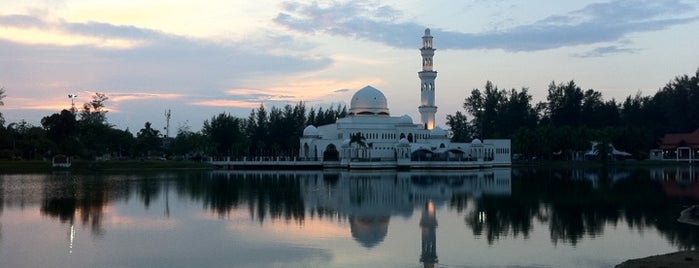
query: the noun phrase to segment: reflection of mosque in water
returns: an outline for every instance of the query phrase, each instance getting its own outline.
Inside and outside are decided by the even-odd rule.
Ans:
[[[420,223],[422,237],[422,252],[420,260],[426,267],[433,267],[437,263],[436,242],[436,208],[443,205],[457,195],[469,195],[477,198],[484,194],[495,195],[511,195],[511,169],[476,170],[470,171],[408,172],[382,171],[323,173],[308,174],[311,178],[302,184],[302,193],[307,209],[314,210],[333,211],[340,215],[348,217],[353,238],[364,247],[371,248],[382,242],[386,236],[391,216],[411,217],[415,207],[423,208]]]

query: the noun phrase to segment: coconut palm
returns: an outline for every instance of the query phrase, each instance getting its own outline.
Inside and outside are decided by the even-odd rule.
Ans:
[[[359,157],[359,152],[360,150],[364,151],[367,146],[366,142],[366,138],[359,132],[358,132],[354,134],[350,134],[350,147],[352,144],[356,144],[358,148],[357,147],[355,151],[356,153],[356,157]]]

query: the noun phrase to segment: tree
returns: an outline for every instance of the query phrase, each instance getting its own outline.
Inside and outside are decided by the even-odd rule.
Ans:
[[[531,105],[532,96],[528,92],[528,88],[522,88],[520,91],[513,89],[506,93],[503,99],[504,104],[497,106],[501,109],[497,114],[498,122],[502,122],[494,127],[496,136],[494,137],[511,138],[517,130],[524,127],[531,128],[536,126],[538,118],[536,110]]]
[[[476,136],[492,138],[511,138],[517,129],[524,127],[535,127],[538,118],[537,113],[530,103],[532,98],[527,89],[523,87],[521,91],[512,88],[510,91],[501,90],[490,81],[487,81],[482,92],[478,89],[472,90],[470,96],[466,98],[463,105],[464,109],[474,117],[472,121],[471,127],[478,130],[472,133]]]
[[[108,153],[109,141],[104,138],[111,127],[107,122],[106,117],[107,110],[105,108],[105,102],[109,99],[104,93],[96,93],[92,98],[92,101],[84,104],[83,109],[80,113],[80,120],[78,121],[79,135],[80,142],[83,146],[83,152],[80,154],[85,157],[90,158]]]
[[[106,113],[108,112],[105,108],[105,103],[109,98],[103,93],[96,92],[91,101],[83,105],[83,109],[80,114],[80,120],[85,124],[107,124],[106,117]]]
[[[114,154],[114,156],[119,157],[119,158],[133,156],[135,152],[134,150],[139,149],[137,142],[135,138],[128,128],[126,130],[122,130],[113,128],[108,128],[106,132],[105,137],[108,141],[107,146],[108,150]]]
[[[4,104],[3,100],[6,96],[5,93],[5,89],[2,87],[0,87],[0,106],[4,106]],[[2,114],[2,112],[0,112],[0,127],[3,127],[5,122],[4,118]]]
[[[53,149],[53,143],[47,138],[43,128],[34,126],[21,119],[21,121],[17,123],[12,123],[7,126],[7,131],[12,144],[12,153],[13,157],[25,159],[38,159],[42,157],[47,157],[49,152]]]
[[[213,117],[209,120],[205,121],[202,130],[203,135],[209,139],[214,144],[216,151],[219,155],[231,155],[235,153],[236,155],[243,152],[247,145],[247,141],[244,130],[245,122],[242,120],[227,113],[221,113],[218,115]]]
[[[456,142],[468,142],[472,140],[475,134],[475,131],[468,121],[468,117],[459,111],[458,111],[453,115],[447,115],[447,120],[446,124],[450,127],[452,135],[451,141]]]
[[[146,122],[143,128],[138,132],[136,137],[137,151],[140,155],[144,155],[149,156],[153,153],[158,153],[162,151],[162,137],[161,133],[157,130],[152,128],[151,122]]]
[[[184,127],[179,129],[177,134],[173,141],[172,146],[172,150],[174,154],[179,155],[183,155],[190,159],[194,159],[199,158],[205,154],[208,153],[209,141],[201,132],[194,132],[190,131],[187,127]]]
[[[53,115],[42,118],[41,123],[46,133],[47,137],[57,145],[58,151],[55,153],[60,153],[72,155],[77,153],[79,145],[77,140],[78,126],[76,118],[74,113],[65,109],[58,113],[54,113]]]
[[[550,122],[555,126],[569,125],[570,126],[578,126],[581,122],[581,110],[584,94],[572,79],[569,83],[556,85],[554,80],[551,82],[548,89],[547,102],[548,100],[547,106]]]
[[[363,156],[367,148],[366,139],[361,132],[356,132],[358,133],[350,134],[350,145],[351,147],[354,143],[356,146],[356,148],[354,148],[355,153],[355,157],[359,157],[359,152],[361,151]]]

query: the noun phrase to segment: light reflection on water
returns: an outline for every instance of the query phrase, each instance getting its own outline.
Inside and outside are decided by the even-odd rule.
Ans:
[[[420,171],[406,172],[384,171],[231,171],[98,174],[42,174],[0,175],[0,267],[358,267],[369,266],[392,267],[494,267],[511,266],[534,267],[609,267],[628,259],[698,247],[699,239],[697,227],[678,223],[676,219],[680,210],[699,201],[697,171],[689,167],[646,170],[594,170],[504,169],[461,171]]]

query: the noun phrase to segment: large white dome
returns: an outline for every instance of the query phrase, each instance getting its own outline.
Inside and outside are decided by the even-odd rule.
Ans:
[[[371,86],[366,86],[358,91],[354,94],[351,100],[350,109],[350,115],[389,115],[389,111],[386,98],[382,92],[375,88]]]

